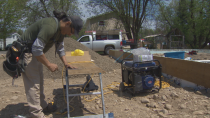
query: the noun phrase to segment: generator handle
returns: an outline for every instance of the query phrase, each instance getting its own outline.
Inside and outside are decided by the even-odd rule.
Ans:
[[[157,61],[159,66],[161,65],[159,61],[160,60],[155,60],[157,59],[149,61],[138,62],[134,62],[132,66],[133,67],[135,66],[133,65],[140,63],[140,64],[143,63],[151,63],[153,61]]]
[[[128,59],[123,59],[121,62],[122,65],[124,61],[129,60],[133,60],[133,58],[126,58]]]
[[[155,60],[152,61],[157,61],[159,66],[160,65],[161,65],[159,61],[160,60],[155,59]]]

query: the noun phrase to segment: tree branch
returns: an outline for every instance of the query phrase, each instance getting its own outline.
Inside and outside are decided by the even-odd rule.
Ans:
[[[163,8],[160,8],[160,9],[165,20],[168,24],[171,28],[172,26],[171,24],[164,14],[163,10],[161,9]],[[161,7],[161,5],[158,1],[158,5]]]
[[[134,6],[132,2],[134,0],[130,0],[130,2],[129,2],[131,5],[134,10]]]
[[[25,8],[27,9],[27,8],[31,10],[38,15],[43,18],[44,18],[44,16],[40,14],[37,10],[32,9],[30,6],[26,6]]]
[[[40,1],[43,6],[44,10],[46,13],[47,17],[50,17],[50,15],[47,10],[45,3],[43,0],[40,0]]]
[[[142,20],[143,17],[145,15],[147,4],[149,0],[146,0],[144,4],[143,3],[143,8],[140,19],[138,20]],[[144,21],[142,21],[142,22],[143,22]]]

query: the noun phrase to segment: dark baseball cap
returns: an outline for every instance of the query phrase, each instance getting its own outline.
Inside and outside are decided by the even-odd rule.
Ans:
[[[83,26],[83,20],[78,16],[69,16],[69,17],[71,20],[72,24],[71,25],[73,26],[74,30],[74,35],[77,37],[79,37],[79,33]]]

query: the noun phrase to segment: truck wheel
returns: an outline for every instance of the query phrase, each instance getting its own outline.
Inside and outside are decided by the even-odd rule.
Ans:
[[[104,50],[105,54],[109,55],[109,50],[111,49],[115,49],[111,46],[107,46],[106,48],[105,46],[105,52]]]

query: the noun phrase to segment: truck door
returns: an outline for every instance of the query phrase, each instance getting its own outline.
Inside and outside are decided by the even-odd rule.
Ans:
[[[82,37],[79,41],[80,43],[91,49],[92,49],[92,42],[90,41],[90,37],[89,36],[86,36]]]

